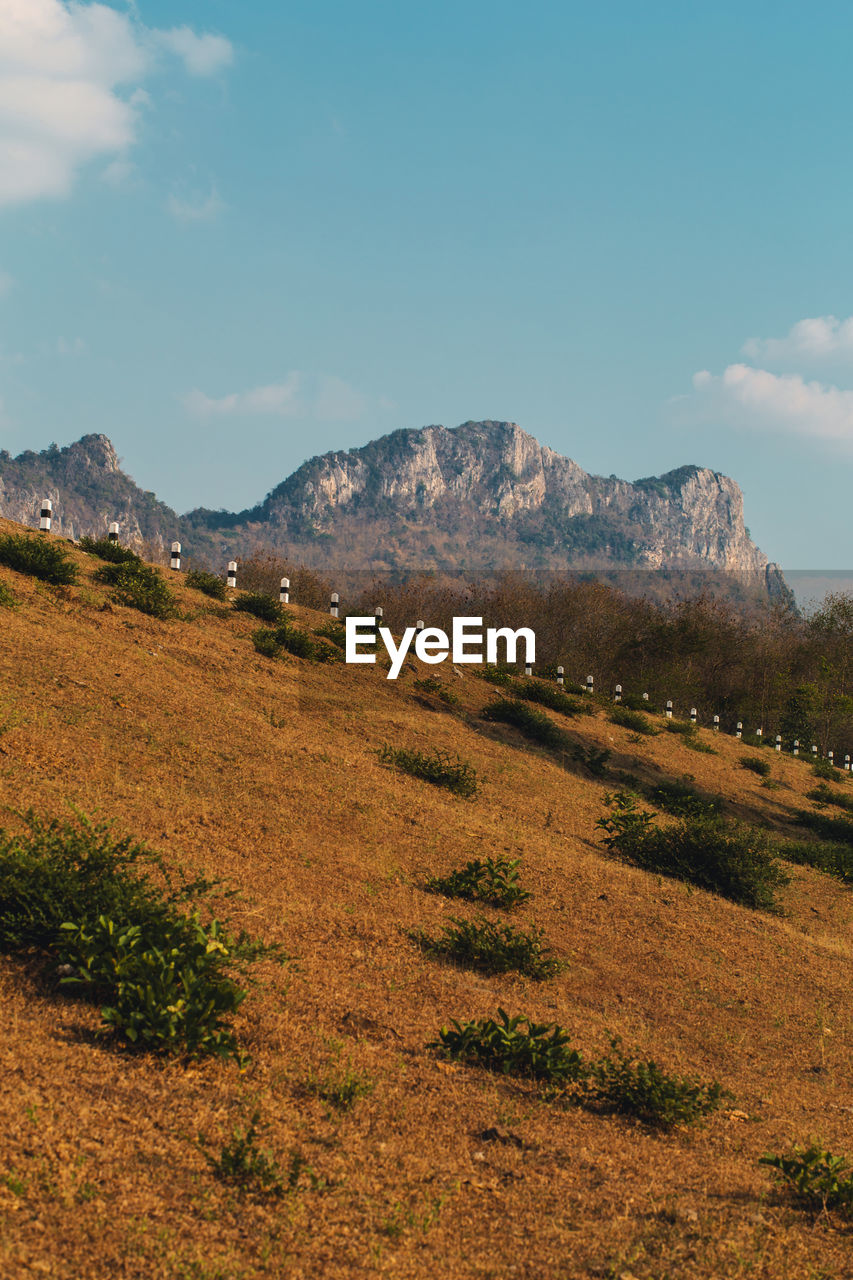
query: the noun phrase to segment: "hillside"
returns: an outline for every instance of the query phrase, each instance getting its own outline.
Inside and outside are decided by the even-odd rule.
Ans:
[[[285,555],[293,562],[336,572],[428,570],[478,572],[504,569],[630,571],[649,579],[649,569],[730,577],[724,591],[739,585],[775,598],[788,595],[781,573],[752,541],[744,523],[743,496],[735,481],[705,468],[688,466],[634,482],[589,475],[575,462],[542,445],[514,423],[484,421],[448,429],[438,426],[396,431],[361,448],[314,457],[276,487],[256,507],[237,513],[199,509],[180,517],[124,474],[109,439],[90,435],[64,449],[0,457],[0,515],[36,526],[41,498],[50,496],[55,508],[55,531],[70,537],[101,536],[110,520],[118,520],[129,542],[163,547],[177,537],[187,554],[216,565],[261,549]]]
[[[481,720],[493,688],[471,670],[430,669],[459,699],[450,707],[413,684],[424,673],[409,666],[395,684],[378,669],[262,657],[249,640],[259,623],[179,584],[181,616],[162,622],[116,603],[92,575],[99,562],[71,547],[79,584],[52,588],[0,566],[18,605],[0,609],[0,795],[7,831],[22,828],[21,811],[66,818],[73,807],[149,844],[186,871],[225,878],[240,894],[224,904],[238,926],[283,945],[290,958],[282,967],[265,960],[234,1023],[252,1062],[184,1061],[125,1051],[97,1034],[98,1009],[66,998],[35,956],[0,956],[1,1061],[6,1088],[0,1091],[0,1277],[234,1280],[258,1277],[613,1278],[852,1277],[849,1229],[833,1214],[816,1220],[775,1189],[758,1157],[816,1137],[831,1150],[851,1152],[850,888],[811,869],[792,865],[780,916],[756,911],[608,858],[595,825],[623,771],[645,782],[691,778],[701,791],[723,795],[732,815],[781,832],[815,783],[810,764],[767,752],[773,789],[738,763],[756,749],[702,729],[697,738],[716,754],[693,750],[678,733],[644,738],[610,722],[605,704],[565,725],[577,744],[613,752],[602,778],[526,744],[515,729]],[[601,1054],[611,1033],[671,1072],[718,1080],[734,1095],[701,1127],[663,1131],[549,1098],[532,1083],[444,1060],[428,1046],[443,1024],[494,1015],[498,1009],[566,1027],[586,1055]],[[521,857],[521,880],[534,896],[511,915],[516,925],[538,924],[567,968],[550,981],[482,974],[428,957],[408,934],[479,914],[473,904],[423,892],[424,879],[485,855]],[[291,1177],[284,1198],[243,1195],[212,1177],[204,1151],[217,1151],[259,1109],[263,1141]],[[470,801],[393,770],[377,757],[382,744],[456,752],[476,769],[482,788]],[[295,603],[290,613],[311,630],[327,620]],[[337,1106],[347,1075],[369,1091]],[[0,519],[0,536],[21,529]]]

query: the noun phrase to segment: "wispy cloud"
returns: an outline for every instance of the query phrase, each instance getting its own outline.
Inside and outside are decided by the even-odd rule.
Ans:
[[[188,413],[199,419],[260,416],[309,419],[317,421],[354,421],[362,417],[368,408],[367,398],[344,380],[334,375],[310,376],[295,370],[289,372],[282,381],[213,398],[197,388],[183,396],[183,404]]]
[[[818,363],[853,362],[853,318],[839,319],[832,315],[801,319],[794,324],[783,338],[749,338],[742,348],[742,353],[752,360],[771,365],[810,367]]]
[[[212,187],[207,195],[192,195],[181,197],[172,193],[167,200],[168,211],[179,221],[190,223],[208,221],[213,220],[224,207],[224,203],[220,198],[215,187]]]
[[[139,81],[155,69],[163,54],[179,56],[186,71],[193,76],[210,75],[232,61],[233,49],[224,37],[197,33],[186,27],[154,32],[131,16],[106,5],[58,0],[1,0],[0,5],[0,205],[18,204],[42,198],[67,196],[81,167],[94,159],[124,156],[135,141],[140,109]]]

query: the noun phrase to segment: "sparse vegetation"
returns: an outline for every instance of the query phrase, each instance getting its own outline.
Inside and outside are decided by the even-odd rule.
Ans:
[[[450,689],[435,675],[414,680],[414,688],[423,693],[436,697],[445,704],[451,706],[459,705],[459,697]]]
[[[502,687],[509,687],[514,683],[513,674],[510,670],[498,667],[493,664],[486,663],[481,667],[476,669],[482,678],[489,683]]]
[[[657,736],[661,731],[643,713],[624,706],[616,706],[609,712],[609,719],[615,724],[645,736]]]
[[[570,717],[588,714],[592,711],[587,704],[577,698],[569,696],[561,687],[536,679],[525,679],[514,684],[512,691],[515,696],[525,701],[545,706]]]
[[[233,1131],[230,1140],[223,1145],[218,1157],[206,1155],[209,1166],[216,1178],[234,1187],[242,1194],[257,1194],[269,1197],[280,1197],[285,1191],[284,1175],[270,1151],[259,1146],[258,1138],[261,1127],[260,1111],[256,1109],[251,1116],[246,1127],[236,1127]]]
[[[305,1084],[305,1091],[317,1097],[339,1111],[349,1111],[359,1098],[368,1096],[373,1092],[374,1084],[367,1076],[354,1070],[348,1061],[345,1065],[335,1067],[320,1076],[313,1072]]]
[[[680,735],[688,738],[696,733],[696,727],[694,723],[690,721],[681,721],[673,719],[667,719],[664,725],[666,732]]]
[[[543,931],[532,926],[526,931],[504,924],[495,924],[485,919],[470,921],[453,918],[437,938],[432,938],[421,932],[412,935],[425,952],[431,955],[491,974],[515,971],[538,981],[550,979],[566,966],[552,955],[544,940]]]
[[[0,580],[0,608],[11,608],[16,606],[17,600],[12,590],[4,581]]]
[[[686,817],[667,827],[658,827],[649,815],[637,810],[635,799],[623,792],[609,798],[613,811],[595,824],[604,831],[604,842],[612,854],[641,869],[681,880],[755,909],[778,911],[776,891],[790,879],[779,863],[778,850],[766,832],[711,816]]]
[[[79,545],[82,550],[106,562],[117,564],[127,563],[134,564],[141,563],[141,559],[135,552],[116,541],[112,541],[108,538],[95,539],[83,536],[79,541]]]
[[[688,782],[677,779],[671,779],[650,785],[646,790],[647,799],[657,808],[674,816],[685,817],[694,817],[719,815],[723,809],[723,797],[701,793]]]
[[[284,652],[309,661],[318,662],[340,661],[340,651],[332,644],[327,644],[314,638],[306,631],[296,627],[287,621],[272,629],[262,628],[252,633],[251,639],[256,651],[269,658],[277,658]]]
[[[776,1177],[793,1195],[801,1205],[814,1211],[836,1210],[845,1216],[853,1216],[853,1168],[846,1157],[834,1155],[816,1143],[804,1148],[796,1145],[788,1155],[768,1153],[761,1157],[759,1163],[772,1169]]]
[[[853,844],[823,840],[812,841],[783,841],[778,846],[780,856],[785,860],[795,864],[806,865],[833,876],[846,883],[853,884]]]
[[[668,1128],[673,1126],[693,1123],[715,1111],[728,1094],[717,1081],[706,1082],[667,1074],[656,1062],[624,1053],[619,1037],[612,1037],[610,1054],[591,1064],[588,1080],[579,1095],[584,1104],[605,1111],[634,1117],[652,1127]]]
[[[768,777],[771,770],[770,762],[760,757],[752,756],[742,757],[739,763],[741,768],[752,772],[762,777]]]
[[[807,797],[818,804],[825,805],[829,804],[841,809],[846,812],[853,813],[853,797],[843,792],[836,792],[830,789],[825,783],[822,783],[807,793]]]
[[[572,744],[567,734],[544,713],[516,699],[497,699],[487,705],[482,714],[485,720],[507,724],[517,729],[529,740],[553,750],[568,751]]]
[[[411,776],[425,780],[436,786],[443,787],[464,798],[473,798],[479,789],[476,771],[470,763],[449,752],[437,749],[427,753],[405,748],[397,748],[385,743],[378,753],[381,761]]]
[[[173,593],[157,570],[140,560],[104,564],[95,574],[95,579],[111,586],[113,599],[122,604],[159,619],[173,618],[177,610],[177,604]]]
[[[32,576],[51,585],[71,585],[77,580],[77,568],[71,559],[67,550],[61,543],[40,533],[0,536],[0,563],[17,572]]]
[[[279,601],[271,595],[263,592],[244,592],[233,603],[234,610],[248,613],[262,621],[272,624],[280,624],[285,616],[284,610]]]
[[[549,1023],[537,1023],[523,1016],[511,1017],[499,1007],[497,1019],[485,1018],[462,1023],[453,1020],[449,1027],[441,1027],[437,1039],[429,1045],[448,1057],[503,1074],[526,1077],[552,1084],[562,1085],[581,1079],[588,1071],[580,1051],[570,1047],[571,1037],[561,1026]]]
[[[227,599],[225,579],[218,575],[205,570],[193,569],[187,572],[185,579],[185,585],[190,588],[201,592],[212,599],[223,602]]]
[[[818,758],[813,761],[812,769],[815,776],[823,780],[828,781],[840,782],[844,780],[844,774],[832,763],[827,759],[822,759]]]
[[[498,907],[511,908],[529,899],[531,894],[518,883],[518,869],[521,859],[493,858],[488,856],[485,860],[475,859],[444,877],[434,877],[427,880],[424,887],[429,891],[447,896],[482,902]]]

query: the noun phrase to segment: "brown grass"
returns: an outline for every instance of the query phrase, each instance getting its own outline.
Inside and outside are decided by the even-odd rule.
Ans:
[[[23,603],[0,617],[0,792],[9,828],[22,807],[62,817],[70,804],[145,839],[176,863],[225,877],[240,890],[236,922],[285,945],[294,962],[263,967],[237,1022],[252,1065],[179,1062],[123,1053],[92,1037],[98,1012],[47,993],[32,963],[0,959],[0,1275],[68,1278],[417,1277],[762,1277],[851,1276],[849,1231],[831,1217],[813,1221],[779,1199],[757,1161],[760,1154],[816,1135],[831,1149],[851,1151],[851,893],[831,880],[797,868],[777,919],[607,861],[594,828],[608,786],[532,751],[513,732],[477,721],[489,688],[472,674],[452,679],[464,714],[434,713],[416,695],[413,668],[394,684],[379,670],[265,660],[250,645],[255,622],[179,587],[183,619],[160,623],[117,605],[90,578],[96,563],[78,553],[81,586],[54,590],[0,569]],[[443,1022],[492,1014],[498,1007],[567,1025],[581,1049],[598,1054],[611,1031],[674,1071],[721,1079],[737,1101],[698,1131],[652,1134],[629,1122],[547,1104],[528,1086],[442,1062],[424,1047]],[[568,969],[551,983],[481,976],[427,959],[406,936],[469,910],[420,890],[423,879],[488,854],[522,855],[522,881],[535,895],[515,916],[541,924]],[[670,733],[636,744],[599,714],[567,725],[577,740],[613,749],[613,764],[650,778],[695,775],[697,786],[724,793],[741,816],[777,826],[814,783],[807,765],[767,753],[782,788],[771,792],[736,765],[746,748],[719,734],[716,757],[696,754]],[[243,1198],[211,1176],[197,1137],[206,1135],[214,1153],[257,1104],[269,1126],[263,1138],[285,1167],[297,1151],[310,1168],[282,1201]],[[384,741],[424,749],[439,745],[472,761],[484,783],[479,798],[466,802],[380,765],[375,751]],[[306,1085],[350,1066],[375,1084],[350,1110],[335,1110]],[[295,607],[302,626],[324,618]]]

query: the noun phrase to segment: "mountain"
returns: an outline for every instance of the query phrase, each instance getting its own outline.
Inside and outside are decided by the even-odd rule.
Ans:
[[[196,509],[181,517],[135,485],[121,470],[109,439],[93,434],[66,448],[11,457],[0,453],[0,515],[35,524],[41,497],[53,498],[57,529],[72,537],[103,532],[111,519],[120,520],[125,538],[162,544],[178,536],[188,552],[217,559],[265,547],[314,567],[383,571],[408,569],[473,570],[712,570],[748,576],[774,595],[788,591],[779,571],[752,541],[744,524],[742,492],[734,480],[705,468],[686,465],[661,476],[630,482],[587,474],[577,463],[540,444],[513,422],[468,422],[452,430],[439,426],[400,430],[354,450],[333,452],[308,460],[255,507],[238,513]]]

